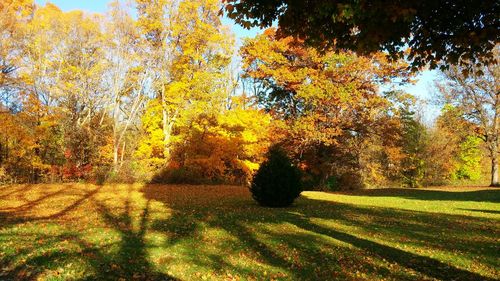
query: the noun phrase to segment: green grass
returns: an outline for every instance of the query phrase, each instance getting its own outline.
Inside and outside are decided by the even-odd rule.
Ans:
[[[78,184],[58,185],[16,185],[0,187],[0,280],[362,280],[498,280],[500,273],[500,189],[470,188],[466,187],[416,190],[404,189],[369,190],[347,193],[305,192],[291,208],[277,209],[262,208],[255,204],[246,188],[226,186],[209,186],[112,185],[98,186]]]

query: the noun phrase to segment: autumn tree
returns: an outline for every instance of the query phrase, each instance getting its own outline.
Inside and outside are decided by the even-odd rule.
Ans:
[[[469,180],[476,181],[482,178],[483,169],[482,161],[484,152],[482,141],[474,132],[476,125],[465,118],[463,113],[460,109],[447,104],[442,110],[440,115],[436,119],[434,127],[431,133],[431,140],[429,147],[434,149],[434,151],[428,151],[429,157],[435,167],[431,170],[435,171],[435,175],[441,174],[442,179],[455,180]]]
[[[434,69],[441,60],[448,64],[440,64],[444,69],[449,64],[456,64],[465,59],[472,63],[491,62],[495,59],[492,50],[495,44],[499,42],[500,34],[500,4],[496,1],[458,1],[436,0],[412,1],[342,1],[330,0],[326,1],[254,0],[225,0],[225,13],[245,28],[256,26],[267,28],[277,21],[279,38],[290,36],[302,39],[308,44],[324,50],[334,47],[339,50],[348,49],[361,54],[367,54],[379,51],[388,51],[393,57],[408,58],[415,70],[428,64]],[[405,54],[402,47],[410,46],[409,55]]]
[[[500,124],[500,83],[499,81],[500,69],[498,64],[487,64],[481,67],[473,67],[473,71],[469,72],[467,76],[464,74],[463,67],[459,66],[451,66],[448,70],[443,73],[444,78],[444,82],[439,84],[439,89],[444,101],[456,107],[462,112],[464,117],[477,126],[470,133],[478,136],[484,141],[488,150],[491,161],[491,186],[496,186],[500,185],[498,171],[498,163]],[[498,46],[495,50],[495,54],[498,58]]]
[[[38,175],[54,174],[58,180],[65,179],[90,178],[92,173],[122,172],[123,165],[136,161],[154,166],[163,167],[172,158],[191,166],[206,162],[217,163],[212,167],[225,177],[244,181],[260,160],[260,149],[256,142],[266,143],[257,131],[265,131],[270,118],[256,108],[239,109],[234,96],[234,74],[230,69],[233,53],[232,48],[234,41],[227,28],[222,25],[218,16],[219,2],[214,0],[196,1],[139,0],[133,3],[138,12],[136,20],[130,7],[114,1],[105,15],[76,11],[64,12],[55,5],[35,6],[29,1],[9,1],[0,4],[3,17],[0,21],[2,28],[0,59],[2,67],[0,108],[7,113],[2,118],[1,163],[11,173],[21,180],[47,180]],[[219,148],[219,141],[225,144],[220,153],[200,152],[195,145]],[[177,151],[185,151],[188,159],[180,161],[180,153],[172,157],[173,148]],[[253,118],[258,118],[261,122],[249,122]],[[205,126],[207,120],[216,120],[209,125]]]
[[[391,81],[405,82],[409,77],[404,63],[390,63],[386,55],[379,53],[369,57],[359,56],[349,52],[320,54],[315,49],[306,47],[302,41],[291,38],[277,39],[274,29],[270,29],[263,34],[247,41],[241,50],[244,63],[245,75],[259,80],[262,87],[258,94],[259,101],[276,119],[285,121],[285,141],[293,151],[299,161],[304,161],[302,166],[315,171],[324,183],[330,176],[346,167],[351,167],[348,178],[361,178],[353,175],[364,168],[361,158],[363,150],[371,136],[380,133],[391,106],[390,101],[379,94],[379,85]],[[306,155],[310,160],[304,162]]]
[[[70,174],[78,174],[78,178],[91,170],[91,161],[98,157],[96,148],[101,145],[103,134],[102,127],[95,125],[103,123],[104,103],[106,97],[103,90],[102,78],[105,70],[106,62],[104,58],[103,37],[99,23],[102,19],[100,15],[86,14],[80,11],[63,12],[57,7],[51,4],[36,10],[31,21],[26,25],[23,33],[25,38],[24,51],[28,65],[23,70],[23,77],[28,81],[30,94],[40,101],[40,105],[46,109],[38,112],[39,123],[43,124],[49,118],[63,120],[57,124],[63,133],[67,168]]]
[[[43,145],[50,137],[60,135],[52,131],[55,130],[54,113],[48,105],[52,103],[53,99],[48,96],[36,91],[35,77],[34,73],[43,62],[47,70],[48,60],[42,60],[40,56],[35,59],[36,54],[30,51],[30,47],[36,46],[38,52],[41,53],[45,51],[41,41],[31,31],[31,24],[34,20],[35,15],[31,15],[30,20],[18,25],[11,37],[12,42],[18,46],[17,52],[18,60],[16,80],[9,80],[15,83],[14,87],[18,89],[15,93],[15,101],[17,109],[12,112],[6,121],[5,132],[9,139],[6,143],[13,148],[9,156],[5,168],[16,171],[16,173],[11,173],[13,180],[19,180],[36,181],[41,173],[45,172],[47,161],[42,160],[42,156],[46,150]],[[59,157],[54,155],[53,159],[44,159],[50,162]],[[48,85],[50,78],[46,76]],[[23,60],[19,59],[22,55]],[[36,59],[37,64],[34,63]]]
[[[20,124],[18,119],[14,117],[13,112],[20,106],[20,99],[18,95],[22,83],[16,70],[21,67],[22,55],[20,27],[29,20],[33,5],[32,1],[7,0],[0,2],[0,101],[0,132],[0,174],[9,174],[5,171],[5,167],[10,167],[8,161],[15,161],[13,156],[19,148],[16,146],[18,138],[24,130],[19,126],[16,131],[15,126]]]
[[[264,155],[271,142],[271,119],[269,115],[258,109],[256,105],[244,97],[232,97],[229,104],[219,112],[213,112],[199,114],[186,126],[179,127],[176,135],[169,166],[173,169],[171,176],[178,176],[177,181],[200,183],[201,182],[247,184],[264,159]],[[184,178],[179,178],[179,172],[185,173]]]
[[[159,158],[168,159],[171,153],[173,133],[175,126],[189,126],[199,113],[218,112],[223,108],[223,99],[227,96],[226,89],[227,68],[231,59],[231,51],[232,39],[227,30],[223,27],[217,14],[219,2],[211,0],[205,1],[180,1],[177,6],[167,1],[152,2],[144,1],[138,2],[139,14],[139,22],[154,57],[152,86],[155,100],[149,102],[146,115],[152,118],[159,118],[158,122],[146,119],[148,133],[145,137],[143,145],[139,147],[139,153],[145,156],[153,150],[148,147],[147,143],[150,136],[158,140],[155,145],[159,145],[163,147],[162,151],[157,151]],[[157,139],[158,135],[162,135],[161,139]],[[151,4],[156,8],[151,10]]]
[[[119,2],[111,2],[108,14],[108,19],[105,31],[105,43],[107,64],[105,76],[106,102],[107,112],[112,119],[112,158],[113,168],[115,173],[124,162],[124,158],[127,150],[127,134],[134,126],[138,126],[143,107],[147,99],[148,94],[147,89],[147,85],[152,73],[151,67],[147,64],[147,51],[143,42],[140,37],[140,31],[136,27],[137,22],[132,17],[126,6],[121,5]]]
[[[19,28],[28,21],[33,9],[33,0],[6,0],[1,2],[0,3],[0,26],[0,91],[4,91],[6,87],[14,85],[14,71],[20,67],[22,55],[20,46],[21,40]]]

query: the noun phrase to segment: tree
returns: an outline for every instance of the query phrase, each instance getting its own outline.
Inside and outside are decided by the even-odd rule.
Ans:
[[[379,93],[379,86],[389,81],[406,82],[409,78],[405,62],[390,62],[385,54],[379,53],[369,56],[358,56],[351,52],[329,53],[321,54],[314,49],[305,46],[303,41],[289,37],[278,40],[272,28],[253,39],[247,40],[241,50],[244,65],[245,75],[257,80],[261,87],[257,94],[259,102],[275,119],[285,123],[282,129],[284,146],[290,149],[295,160],[302,162],[300,166],[308,168],[322,185],[330,176],[346,174],[344,178],[354,179],[365,167],[362,159],[362,155],[372,136],[383,133],[385,124],[391,124],[391,114],[392,102]]]
[[[230,100],[231,108],[227,107],[219,113],[200,114],[187,126],[178,127],[179,132],[176,136],[170,161],[170,165],[192,171],[199,178],[214,182],[222,182],[240,184],[245,184],[249,182],[252,176],[259,166],[270,143],[270,116],[246,101],[244,97],[234,97]]]
[[[166,0],[148,4],[141,0],[139,23],[149,43],[148,49],[152,51],[152,57],[154,57],[152,83],[154,98],[159,101],[148,104],[155,108],[147,109],[150,114],[158,114],[161,118],[161,123],[153,122],[148,124],[148,130],[157,136],[161,133],[164,150],[161,157],[167,160],[171,152],[173,132],[176,127],[189,126],[198,115],[222,111],[223,101],[227,96],[226,80],[229,76],[227,71],[231,58],[231,47],[233,40],[228,31],[223,27],[217,14],[218,6],[218,1],[212,0],[197,1],[187,0],[174,5]],[[154,9],[148,8],[150,5],[161,5]],[[155,11],[159,9],[167,12],[160,14]],[[150,136],[146,135],[145,142]],[[149,150],[143,147],[144,152]]]
[[[119,2],[112,2],[110,7],[106,29],[106,54],[108,63],[106,69],[105,80],[106,86],[106,102],[109,115],[113,118],[112,127],[113,134],[112,147],[113,170],[116,172],[123,163],[124,156],[126,152],[126,135],[133,125],[137,125],[141,110],[147,98],[147,93],[146,89],[148,81],[151,77],[152,70],[147,58],[144,42],[140,40],[140,33],[136,26],[137,22],[132,17],[123,5],[122,7]]]
[[[463,113],[460,109],[447,104],[442,110],[441,114],[437,118],[430,137],[428,156],[429,162],[433,167],[428,167],[427,172],[439,176],[443,179],[462,180],[480,180],[482,172],[482,162],[484,151],[481,139],[477,135],[473,133],[476,125],[465,118]]]
[[[441,0],[407,1],[384,1],[380,0],[364,1],[344,1],[330,0],[326,1],[256,0],[225,0],[225,10],[228,16],[246,28],[254,26],[269,27],[277,20],[279,28],[278,33],[280,37],[295,36],[322,50],[327,50],[331,47],[351,50],[363,55],[377,51],[388,51],[395,57],[409,57],[415,70],[430,63],[431,68],[437,67],[440,61],[446,61],[441,65],[444,69],[449,64],[454,64],[466,60],[472,63],[483,62],[488,63],[494,60],[492,50],[495,44],[499,42],[500,34],[500,2],[492,0],[455,1]],[[410,48],[408,55],[402,50],[406,45]]]
[[[275,207],[286,207],[291,205],[300,194],[302,190],[300,171],[295,167],[292,164],[285,151],[276,146],[272,146],[269,150],[266,161],[264,161],[254,176],[251,185],[250,190],[254,199],[262,206]]]
[[[6,0],[0,2],[0,85],[0,91],[3,91],[5,87],[12,86],[15,84],[15,78],[13,75],[16,69],[20,68],[21,52],[20,43],[21,39],[19,30],[20,26],[27,22],[33,10],[33,0]]]
[[[425,175],[425,167],[426,163],[424,155],[425,155],[428,136],[426,128],[422,123],[415,115],[415,113],[407,109],[402,116],[402,145],[404,156],[402,163],[402,175],[403,183],[409,187],[414,188],[421,186]]]
[[[463,67],[459,66],[452,66],[447,70],[443,74],[446,81],[438,85],[441,94],[445,102],[454,106],[460,109],[466,119],[476,125],[474,133],[485,142],[491,161],[491,186],[500,186],[499,178],[498,163],[500,139],[500,83],[499,79],[500,75],[500,69],[499,64],[486,64],[481,67],[474,67],[468,76],[464,75]],[[496,46],[495,55],[498,57],[500,49]]]
[[[39,101],[38,105],[40,110],[32,112],[36,117],[38,125],[43,125],[49,118],[59,118],[57,125],[62,132],[66,159],[66,168],[68,176],[77,175],[80,179],[91,170],[92,163],[98,156],[98,147],[104,142],[105,134],[102,124],[104,120],[106,95],[104,89],[103,78],[107,64],[104,54],[104,38],[100,24],[102,16],[94,14],[87,14],[80,11],[62,12],[56,5],[48,4],[44,7],[36,9],[31,20],[25,25],[22,33],[24,38],[23,47],[25,58],[21,74],[27,85],[27,90],[31,96]]]
[[[481,166],[482,154],[481,150],[479,146],[481,141],[481,139],[476,136],[468,136],[460,145],[460,151],[458,156],[459,164],[453,176],[458,179],[479,180],[481,177]]]

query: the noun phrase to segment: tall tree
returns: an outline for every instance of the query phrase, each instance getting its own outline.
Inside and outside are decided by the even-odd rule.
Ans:
[[[14,82],[13,72],[21,66],[21,39],[19,30],[21,25],[25,24],[29,19],[34,7],[32,0],[6,0],[0,2],[0,85],[0,91],[9,86],[13,86],[15,81]]]
[[[402,47],[409,46],[409,57],[414,68],[420,68],[429,63],[432,68],[437,67],[440,61],[455,64],[465,59],[476,64],[480,59],[484,62],[493,61],[492,47],[500,40],[500,2],[493,0],[462,0],[458,1],[440,0],[405,1],[365,0],[334,0],[312,1],[278,0],[225,0],[227,15],[241,25],[247,28],[252,26],[269,27],[277,21],[279,28],[278,33],[281,37],[294,36],[304,40],[309,44],[324,50],[333,47],[340,49],[349,49],[361,54],[377,51],[388,51],[395,57],[406,57]],[[442,64],[443,69],[448,64]]]
[[[31,20],[24,26],[22,33],[24,40],[23,45],[24,63],[21,74],[27,84],[26,91],[32,98],[39,110],[31,112],[37,116],[37,124],[42,127],[50,120],[57,120],[57,125],[62,132],[68,169],[75,170],[85,169],[89,170],[93,161],[98,155],[98,144],[104,135],[101,126],[96,126],[96,122],[101,125],[106,97],[103,88],[104,84],[102,79],[107,65],[104,54],[104,39],[101,28],[102,16],[84,13],[80,11],[62,12],[56,5],[48,4],[46,6],[36,9]]]
[[[429,147],[429,157],[432,161],[431,166],[435,166],[428,173],[435,171],[435,175],[441,174],[441,177],[448,179],[465,180],[477,180],[481,179],[483,168],[482,161],[484,154],[483,144],[481,140],[477,135],[473,133],[476,125],[465,118],[461,109],[448,105],[442,109],[441,114],[437,117],[434,128],[431,132]]]
[[[197,1],[187,0],[178,2],[176,6],[172,2],[162,1],[141,1],[138,7],[140,11],[139,22],[153,53],[154,61],[154,73],[152,86],[156,102],[150,103],[150,113],[161,115],[161,124],[154,122],[149,124],[156,126],[148,129],[157,132],[161,130],[164,148],[162,157],[168,158],[170,153],[173,129],[176,124],[186,125],[200,113],[212,110],[218,110],[216,106],[222,106],[221,99],[225,98],[227,72],[227,68],[231,60],[232,37],[222,25],[218,16],[218,1],[212,0]],[[152,5],[157,8],[152,9],[147,5]],[[161,14],[155,11],[164,11]]]
[[[401,173],[403,182],[406,186],[414,188],[421,186],[425,175],[425,155],[428,136],[426,128],[412,110],[408,109],[403,111],[402,118],[402,150],[404,154],[401,165],[402,166]]]
[[[499,160],[500,130],[500,68],[499,64],[486,64],[481,67],[473,67],[473,70],[466,76],[461,66],[452,66],[447,70],[443,74],[446,81],[438,85],[445,102],[453,105],[462,111],[466,119],[472,122],[476,125],[475,133],[484,141],[488,150],[491,161],[491,186],[499,186]],[[497,45],[495,49],[495,56],[498,57],[500,53],[500,49]]]
[[[124,157],[126,150],[126,135],[131,128],[139,123],[141,111],[148,96],[147,89],[147,85],[152,73],[147,57],[147,51],[143,42],[140,37],[140,32],[136,27],[137,22],[132,17],[126,7],[117,1],[110,4],[110,9],[108,13],[108,19],[106,27],[106,55],[108,63],[105,77],[108,112],[112,119],[113,149],[112,147],[113,169],[116,171],[123,162]]]
[[[306,47],[303,41],[290,38],[277,39],[274,29],[269,29],[263,34],[246,41],[241,50],[246,75],[260,81],[262,88],[258,95],[259,101],[275,118],[284,122],[286,139],[297,158],[309,156],[303,165],[319,170],[323,181],[339,169],[349,166],[355,169],[363,169],[361,156],[369,138],[381,132],[384,125],[387,121],[387,113],[391,107],[390,101],[379,94],[379,86],[390,81],[408,81],[407,65],[401,62],[391,63],[384,54],[378,53],[372,56],[359,56],[350,52],[320,54],[315,49]]]

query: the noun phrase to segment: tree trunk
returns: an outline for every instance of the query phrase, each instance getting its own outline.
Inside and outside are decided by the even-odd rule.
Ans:
[[[113,166],[113,170],[115,173],[118,169],[118,162],[119,142],[119,134],[118,130],[119,126],[119,116],[118,112],[119,110],[119,106],[118,102],[115,101],[113,116]]]
[[[168,115],[166,110],[163,105],[162,113],[163,117],[162,118],[162,126],[164,137],[164,157],[168,157],[169,153],[170,132],[169,130],[168,121]]]
[[[490,186],[500,186],[499,182],[498,173],[498,149],[493,149],[491,157],[491,182]]]
[[[169,118],[166,106],[165,87],[163,84],[162,89],[161,97],[162,101],[162,126],[164,137],[164,157],[168,159],[170,152],[169,150],[170,134],[168,118]]]
[[[118,159],[119,145],[115,139],[113,147],[113,169],[116,173],[118,166]]]
[[[121,155],[120,160],[120,170],[123,165],[124,163],[124,158],[126,146],[126,142],[124,140],[122,147]]]

